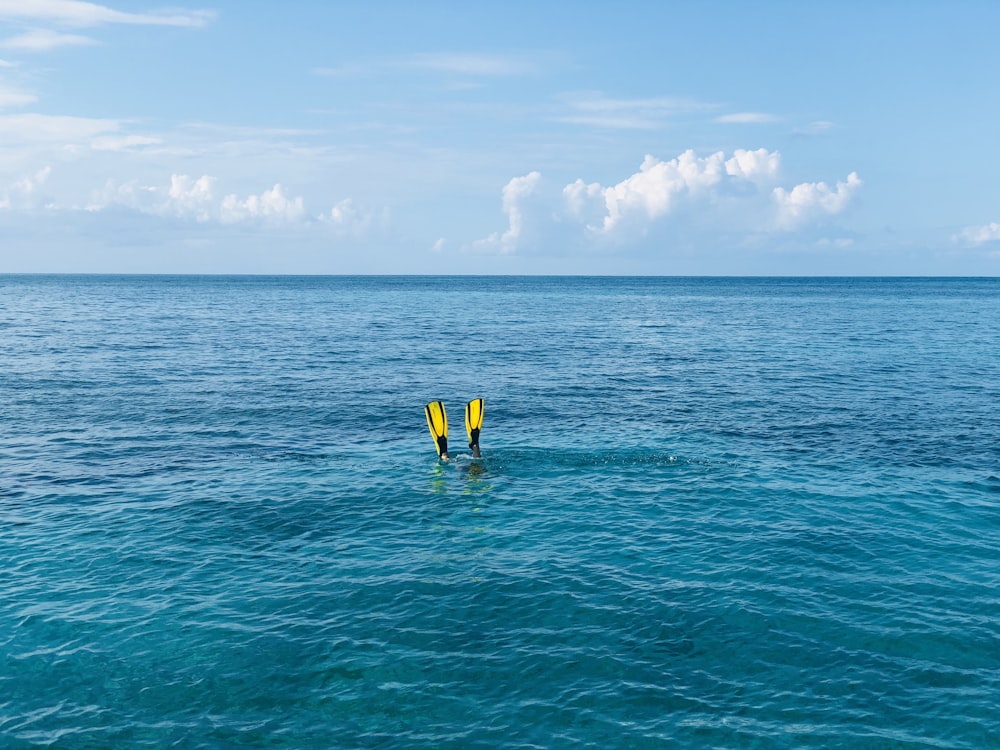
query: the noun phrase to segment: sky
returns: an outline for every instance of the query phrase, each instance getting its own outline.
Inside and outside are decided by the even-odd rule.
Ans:
[[[569,0],[483,2],[362,0],[232,0],[156,1],[0,0],[0,273],[823,275],[1000,276],[1000,3],[993,0],[605,2]]]

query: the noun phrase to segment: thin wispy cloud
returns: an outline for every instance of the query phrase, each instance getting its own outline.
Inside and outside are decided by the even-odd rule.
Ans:
[[[570,112],[553,117],[552,121],[609,129],[623,129],[632,130],[655,129],[661,127],[673,118],[683,115],[713,109],[714,105],[689,99],[666,97],[657,97],[630,99],[612,98],[597,91],[564,95],[561,100]]]
[[[185,27],[203,27],[215,19],[215,11],[199,10],[167,9],[148,13],[133,13],[115,10],[104,5],[76,0],[0,0],[0,19],[52,23],[61,25],[83,27],[111,24],[151,25]]]
[[[37,96],[31,93],[14,88],[0,86],[0,109],[26,106],[37,101]]]
[[[370,64],[352,63],[338,66],[322,66],[312,68],[310,72],[314,75],[323,77],[340,78],[346,78],[359,77],[371,74],[379,67],[375,63]]]
[[[802,127],[797,128],[793,131],[793,135],[804,136],[812,136],[825,135],[833,130],[837,127],[833,122],[827,121],[815,121]]]
[[[34,113],[0,116],[0,143],[10,146],[44,143],[53,143],[63,146],[86,144],[94,137],[119,132],[122,122],[113,119],[66,116],[54,116]]]
[[[720,116],[714,119],[714,122],[724,124],[762,124],[778,122],[780,120],[777,116],[765,113],[755,112],[740,112]]]
[[[422,53],[396,58],[356,62],[335,66],[313,68],[311,73],[321,76],[345,78],[415,71],[429,71],[454,75],[474,77],[508,77],[529,75],[539,72],[541,64],[527,56],[497,54],[438,52],[434,53]]]
[[[261,138],[265,139],[286,137],[290,138],[314,136],[324,134],[323,130],[312,128],[285,128],[249,126],[208,122],[191,122],[181,125],[185,130],[210,134],[216,136],[247,138]]]
[[[138,135],[125,135],[121,136],[104,136],[93,139],[89,147],[94,151],[116,152],[133,150],[150,146],[157,146],[163,143],[162,138]]]
[[[516,76],[534,73],[538,69],[535,64],[526,59],[513,56],[478,54],[435,53],[431,54],[418,54],[410,58],[408,64],[418,68],[462,75],[481,76]]]
[[[42,29],[37,29],[0,41],[0,48],[19,51],[36,52],[44,52],[63,47],[97,45],[97,41],[89,37],[73,34],[68,34]]]

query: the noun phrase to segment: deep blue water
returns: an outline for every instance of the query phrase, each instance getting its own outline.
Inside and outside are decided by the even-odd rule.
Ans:
[[[385,278],[0,276],[0,746],[227,748],[1000,748],[1000,279],[679,279],[400,277]],[[422,412],[432,398],[449,406],[453,461],[439,463]],[[480,463],[464,450],[463,404],[480,395],[487,404]]]

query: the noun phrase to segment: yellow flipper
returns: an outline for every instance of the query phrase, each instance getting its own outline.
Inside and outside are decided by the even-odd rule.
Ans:
[[[427,404],[425,408],[425,412],[429,429],[435,443],[439,456],[444,458],[448,457],[447,439],[448,429],[446,410],[442,401],[432,401]]]
[[[466,429],[468,434],[470,447],[478,454],[478,448],[480,431],[482,427],[484,412],[484,400],[480,398],[469,402],[466,407],[465,412],[465,417]]]

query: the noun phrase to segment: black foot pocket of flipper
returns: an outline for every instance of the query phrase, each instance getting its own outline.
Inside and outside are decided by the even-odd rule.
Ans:
[[[447,416],[444,404],[440,401],[434,401],[427,404],[425,408],[425,413],[427,420],[428,427],[433,438],[439,455],[443,458],[447,458],[447,437],[448,433]]]
[[[469,445],[473,452],[474,457],[479,457],[479,443],[480,431],[482,426],[484,413],[484,400],[480,398],[469,402],[466,407],[465,414],[466,427],[469,439]]]

